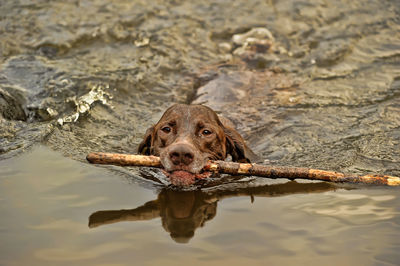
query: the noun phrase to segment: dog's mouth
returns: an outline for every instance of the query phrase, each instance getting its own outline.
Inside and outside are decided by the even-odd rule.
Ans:
[[[194,184],[198,179],[202,179],[210,177],[212,173],[208,171],[206,171],[196,174],[187,171],[181,170],[177,170],[169,172],[163,170],[163,172],[169,179],[172,185],[186,187]]]

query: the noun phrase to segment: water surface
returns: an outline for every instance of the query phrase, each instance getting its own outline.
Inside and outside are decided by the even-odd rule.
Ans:
[[[235,189],[214,189],[180,192],[162,189],[147,189],[137,184],[136,179],[116,174],[113,170],[92,167],[66,158],[47,148],[40,146],[20,157],[0,162],[1,169],[0,206],[3,214],[0,223],[0,230],[3,240],[0,244],[1,265],[98,265],[154,265],[161,264],[172,265],[189,263],[215,265],[241,265],[246,262],[258,265],[272,264],[321,265],[397,265],[400,258],[398,251],[400,244],[400,193],[397,189],[361,187],[340,187],[321,182],[311,183],[282,182],[254,187],[236,185]]]

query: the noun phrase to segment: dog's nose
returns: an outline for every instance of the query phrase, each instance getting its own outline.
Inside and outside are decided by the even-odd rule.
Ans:
[[[194,158],[194,153],[190,146],[183,144],[179,144],[181,145],[177,145],[172,149],[170,150],[169,155],[171,162],[175,165],[181,165],[179,164],[189,165],[193,162]]]

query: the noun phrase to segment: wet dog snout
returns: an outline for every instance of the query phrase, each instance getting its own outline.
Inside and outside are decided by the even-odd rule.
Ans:
[[[184,165],[188,166],[192,163],[194,159],[195,153],[191,147],[192,146],[190,146],[186,144],[176,144],[169,152],[169,157],[172,163],[177,166],[178,165]]]

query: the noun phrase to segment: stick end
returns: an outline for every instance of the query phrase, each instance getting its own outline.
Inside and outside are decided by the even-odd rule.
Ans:
[[[88,162],[93,163],[94,163],[96,157],[97,159],[98,155],[98,154],[94,152],[90,152],[92,153],[87,154],[86,159]]]
[[[400,179],[399,177],[389,176],[388,176],[387,180],[387,184],[390,186],[399,186],[400,184]]]

